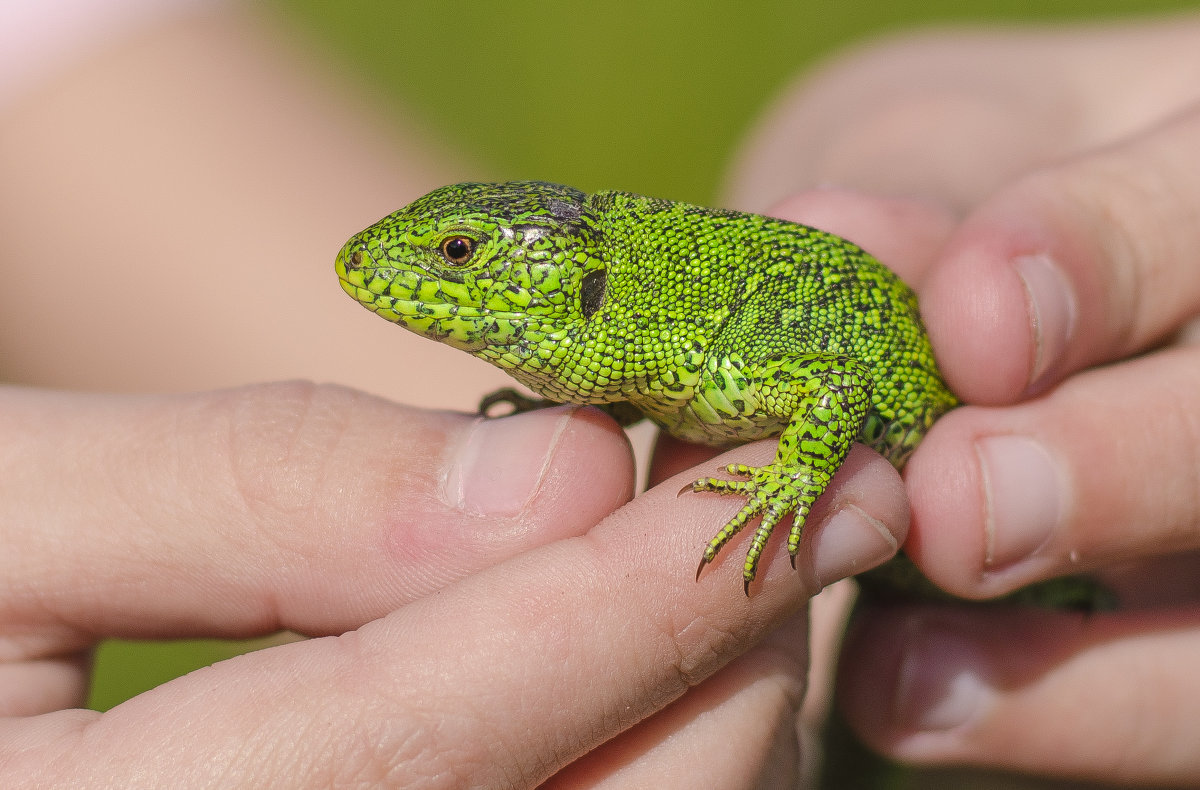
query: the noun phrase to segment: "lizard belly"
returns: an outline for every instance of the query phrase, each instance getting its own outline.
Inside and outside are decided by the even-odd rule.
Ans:
[[[730,445],[779,435],[790,420],[790,415],[775,415],[764,409],[754,382],[741,373],[740,360],[727,359],[720,363],[710,362],[695,384],[673,393],[674,397],[663,398],[663,392],[656,387],[644,403],[634,401],[644,414],[675,437],[688,441],[715,446]]]

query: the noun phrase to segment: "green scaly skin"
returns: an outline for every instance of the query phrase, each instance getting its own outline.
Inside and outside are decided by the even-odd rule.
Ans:
[[[749,522],[759,519],[742,572],[747,590],[772,529],[788,513],[795,515],[787,546],[794,561],[806,517],[857,439],[878,451],[900,468],[937,417],[957,404],[937,370],[913,292],[884,266],[849,241],[788,221],[608,191],[591,194],[541,181],[501,184],[462,184],[437,189],[348,240],[335,264],[344,291],[379,316],[488,360],[551,401],[602,404],[644,415],[679,439],[721,446],[779,435],[776,459],[763,467],[731,465],[725,469],[735,480],[707,478],[693,482],[692,490],[744,495],[747,504],[708,542],[700,568]]]

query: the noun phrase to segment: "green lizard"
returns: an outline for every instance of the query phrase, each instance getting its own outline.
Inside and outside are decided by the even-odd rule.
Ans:
[[[553,402],[628,404],[678,438],[715,446],[779,435],[776,460],[762,467],[731,465],[725,470],[738,480],[702,478],[691,489],[743,495],[748,502],[705,547],[701,568],[746,524],[760,517],[742,572],[747,589],[771,531],[787,513],[795,514],[787,546],[794,561],[805,518],[857,438],[901,466],[934,421],[957,403],[938,373],[912,290],[856,245],[828,233],[786,221],[614,192],[587,193],[539,181],[502,184],[461,184],[436,190],[350,239],[336,259],[337,273],[346,292],[383,318],[484,358]]]
[[[958,403],[938,372],[912,289],[862,249],[835,235],[783,220],[609,191],[590,194],[542,181],[502,184],[461,184],[437,189],[351,238],[336,257],[336,269],[344,291],[379,316],[488,360],[551,401],[601,404],[625,423],[644,415],[679,439],[721,446],[779,435],[775,461],[760,467],[731,464],[724,470],[735,479],[702,478],[690,489],[745,496],[746,504],[705,546],[698,573],[739,530],[758,519],[742,572],[747,594],[769,536],[784,515],[794,514],[787,545],[794,562],[806,517],[857,439],[901,467],[936,419]],[[902,562],[890,576],[901,589],[937,590]],[[1090,605],[1090,587],[1051,594],[1051,605]]]

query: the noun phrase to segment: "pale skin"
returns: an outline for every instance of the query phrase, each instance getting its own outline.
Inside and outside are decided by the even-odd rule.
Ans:
[[[904,537],[909,515],[899,480],[886,462],[857,447],[815,515],[799,575],[777,545],[762,567],[762,586],[749,600],[737,592],[736,560],[692,582],[697,547],[739,504],[717,497],[676,495],[703,456],[680,447],[653,474],[666,483],[635,499],[628,444],[614,426],[592,411],[558,410],[482,425],[463,415],[413,409],[342,388],[289,384],[185,396],[86,396],[13,389],[0,392],[3,658],[0,701],[0,785],[325,787],[334,780],[431,786],[536,784],[552,774],[561,786],[639,787],[670,776],[681,786],[794,786],[804,758],[794,728],[806,671],[804,602],[821,585],[886,559]],[[0,124],[0,153],[15,140],[41,140],[0,161],[0,251],[6,277],[35,277],[48,230],[82,234],[90,257],[64,259],[107,291],[93,300],[91,320],[75,323],[24,298],[2,304],[0,334],[6,375],[34,384],[115,390],[201,388],[276,377],[331,379],[407,401],[467,408],[499,379],[468,358],[397,331],[343,301],[328,262],[348,231],[462,172],[448,160],[399,154],[425,141],[385,139],[331,94],[310,88],[262,34],[231,17],[206,23],[158,32],[106,84],[103,63],[90,64]],[[951,381],[968,399],[1003,404],[1021,399],[1032,371],[1028,309],[1005,264],[1014,231],[1038,222],[1052,240],[1090,238],[1086,211],[1061,211],[1074,166],[1022,181],[1033,165],[1113,139],[1046,132],[1055,151],[971,158],[985,173],[954,163],[944,184],[917,167],[908,181],[878,183],[848,167],[879,145],[825,128],[847,150],[842,173],[797,164],[793,181],[770,185],[747,160],[733,200],[756,210],[816,183],[837,182],[861,191],[800,195],[775,209],[853,237],[922,287],[931,330]],[[1107,496],[1100,504],[1068,491],[1075,506],[1036,561],[987,574],[962,559],[984,556],[978,464],[970,439],[1010,418],[1030,433],[1087,411],[1056,399],[1072,393],[1093,409],[1121,372],[1146,389],[1184,399],[1197,388],[1159,384],[1194,367],[1168,354],[1076,376],[1048,399],[992,411],[968,409],[937,427],[909,466],[916,556],[934,578],[964,593],[992,591],[1068,568],[1072,548],[1090,565],[1147,557],[1196,548],[1186,492],[1196,479],[1181,421],[1121,431],[1127,417],[1098,432],[1060,431],[1055,459],[1087,458],[1067,478]],[[935,737],[871,720],[868,712],[896,691],[863,649],[849,652],[850,715],[872,741],[905,757],[994,765],[1023,753],[1028,771],[1079,775],[1102,759],[1119,760],[1125,778],[1200,777],[1168,713],[1191,699],[1188,609],[1162,614],[1098,620],[1088,627],[1102,649],[1076,653],[1079,619],[985,620],[996,640],[978,658],[1003,669],[1006,651],[1040,638],[1067,656],[1056,675],[995,696],[975,723]],[[269,649],[172,682],[103,715],[81,710],[87,649],[100,637],[250,636],[285,628],[334,637]],[[1100,359],[1121,359],[1185,316],[1185,277],[1148,278],[1124,314],[1105,288],[1105,261],[1082,254],[1055,258],[1077,285],[1079,321],[1060,349],[1056,379]],[[129,115],[130,107],[196,109],[191,99],[146,88],[124,96],[128,73],[171,82],[168,66],[193,67],[216,56],[239,66],[198,93],[231,101],[238,134],[186,120],[164,140],[121,141],[159,128]],[[1053,44],[1086,96],[1090,71],[1157,62],[1161,100],[1118,131],[1130,133],[1187,106],[1163,31],[1130,31],[1149,54],[1099,56],[1075,36]],[[258,184],[252,223],[207,222],[193,210],[160,210],[178,170],[129,167],[155,142],[213,157],[191,160],[195,171],[242,174],[228,184],[190,183],[177,195],[220,217],[231,195]],[[834,97],[856,84],[881,85],[905,108],[896,84],[919,49],[901,42],[884,55],[851,57],[822,78]],[[249,261],[295,279],[301,322],[231,284],[229,267]],[[1013,744],[1086,686],[1093,729],[1057,727],[1055,744]],[[105,158],[74,138],[45,136],[90,112],[113,123]],[[991,335],[954,309],[963,292],[998,295]],[[130,208],[92,197],[132,178],[126,197],[160,222],[129,226]],[[953,151],[898,123],[893,136],[936,162]],[[809,145],[774,146],[769,132],[750,147],[764,162],[789,163]],[[901,621],[872,619],[853,638],[878,646]],[[277,160],[236,142],[247,137],[302,147]],[[148,270],[165,279],[160,302],[129,296]],[[769,441],[731,452],[721,461],[762,462],[773,452]],[[946,38],[951,60],[999,56]],[[163,308],[180,291],[204,295],[190,313]],[[1157,739],[1121,730],[1127,720],[1163,725]],[[1136,271],[1168,273],[1186,257],[1165,255]],[[1112,464],[1082,438],[1126,447]],[[1016,38],[996,48],[1016,62],[1030,44]],[[1164,175],[1186,177],[1193,144]],[[1167,667],[1136,662],[1140,649],[1171,658]],[[163,268],[159,254],[192,256],[186,266]],[[1188,578],[1187,553],[1178,554],[1170,578]],[[1148,152],[1127,141],[1113,149],[1135,160]],[[800,112],[822,100],[816,90],[795,100]],[[79,216],[90,226],[62,229],[62,216]],[[993,253],[964,272],[971,250]],[[447,391],[429,389],[431,365]],[[797,140],[777,118],[779,139]],[[1132,700],[1130,688],[1161,692]]]
[[[858,624],[842,656],[841,686],[848,716],[868,742],[906,761],[995,767],[1084,779],[1194,786],[1200,779],[1199,723],[1200,598],[1195,551],[1200,547],[1200,470],[1196,419],[1200,348],[1177,336],[1200,313],[1200,161],[1199,20],[1191,16],[1157,24],[1026,34],[940,34],[896,39],[846,56],[787,96],[747,148],[731,190],[740,208],[761,209],[793,192],[775,211],[847,234],[915,281],[939,361],[950,385],[971,404],[937,423],[905,471],[914,518],[907,549],[932,579],[963,595],[989,595],[1059,574],[1096,568],[1121,592],[1131,611],[1088,619],[1066,614],[969,613],[918,609],[879,612]],[[802,192],[819,183],[843,190]]]

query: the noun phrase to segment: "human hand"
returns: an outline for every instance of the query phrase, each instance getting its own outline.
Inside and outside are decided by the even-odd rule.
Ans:
[[[817,586],[892,555],[908,519],[900,480],[887,464],[865,451],[852,454],[818,520],[826,520],[795,572],[781,551],[772,554],[753,598],[741,594],[738,561],[715,563],[698,583],[691,576],[698,550],[739,503],[719,496],[677,495],[691,471],[631,501],[632,465],[626,438],[596,410],[563,407],[484,423],[463,415],[409,409],[343,388],[288,384],[184,396],[97,396],[0,388],[0,716],[0,786],[326,787],[332,784],[534,786],[551,776],[561,786],[661,784],[747,786],[767,775],[799,771],[794,717],[806,674],[804,603]],[[267,648],[174,680],[103,713],[81,711],[90,649],[101,638],[249,637],[284,629],[322,638]],[[756,463],[773,451],[768,441],[733,451],[729,457]]]
[[[1200,463],[1196,458],[1200,349],[1178,337],[1200,310],[1200,271],[1193,263],[1200,244],[1200,94],[1198,90],[1200,19],[1178,18],[1148,25],[994,34],[936,33],[885,42],[839,61],[784,100],[749,149],[733,191],[738,207],[760,209],[787,193],[824,183],[875,195],[834,190],[804,193],[776,210],[857,239],[917,285],[936,353],[949,383],[969,404],[937,423],[905,471],[915,519],[905,548],[932,579],[961,596],[989,596],[1065,573],[1099,570],[1121,595],[1125,611],[1088,617],[1058,613],[911,608],[869,613],[857,623],[844,651],[842,687],[848,717],[867,740],[892,756],[917,762],[970,764],[1091,779],[1192,785],[1200,781],[1200,687],[1193,669],[1200,657],[1200,604],[1196,550],[1200,548]]]

